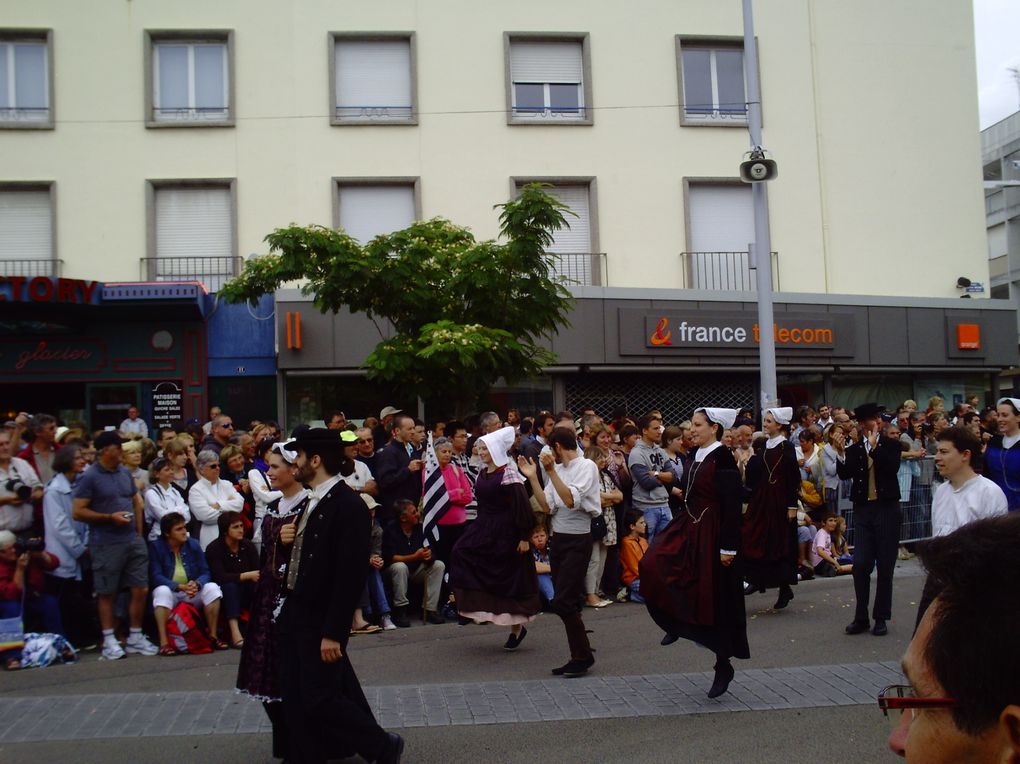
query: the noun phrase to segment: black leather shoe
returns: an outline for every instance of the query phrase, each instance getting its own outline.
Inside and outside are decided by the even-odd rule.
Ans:
[[[876,619],[873,626],[872,631],[873,636],[884,636],[888,633],[888,629],[885,620]]]
[[[711,699],[716,698],[727,692],[730,683],[734,677],[735,672],[731,664],[727,662],[725,665],[716,667],[714,681],[707,695]]]
[[[551,669],[551,673],[554,675],[560,676],[564,674],[565,670],[571,665],[572,661],[568,661],[568,663],[556,668]]]
[[[395,733],[387,733],[387,744],[382,754],[376,760],[376,764],[399,764],[404,748],[404,739]]]
[[[852,635],[863,633],[869,630],[869,623],[855,620],[845,627],[845,634]]]
[[[659,643],[663,646],[667,646],[676,642],[680,636],[667,633],[662,638]]]
[[[506,642],[504,645],[504,649],[510,651],[517,649],[523,641],[527,634],[527,630],[526,627],[522,627],[521,632],[518,634],[511,633],[508,637]]]
[[[435,611],[426,611],[425,622],[426,624],[441,625],[446,623],[446,621],[440,614]]]
[[[755,593],[765,593],[766,590],[765,587],[760,587],[753,584],[747,583],[744,587],[744,595],[748,596]]]
[[[572,660],[563,667],[562,675],[567,678],[576,678],[582,676],[587,673],[589,669],[593,666],[595,662],[594,657],[586,660]]]
[[[781,588],[778,598],[773,607],[777,610],[784,609],[794,597],[791,587],[787,587]]]
[[[407,617],[407,606],[403,607],[394,607],[391,614],[391,619],[396,626],[400,628],[409,628],[411,625]]]

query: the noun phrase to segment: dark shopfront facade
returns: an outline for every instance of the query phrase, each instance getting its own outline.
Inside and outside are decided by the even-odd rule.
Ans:
[[[54,413],[61,424],[83,424],[91,430],[120,425],[130,404],[137,404],[150,427],[178,423],[193,416],[205,422],[211,391],[229,391],[230,367],[241,371],[241,376],[261,370],[264,380],[243,379],[245,389],[235,393],[238,400],[249,398],[276,413],[270,392],[275,385],[272,357],[272,330],[268,329],[268,343],[252,341],[249,323],[218,315],[216,302],[199,283],[105,283],[72,278],[0,278],[0,415],[11,419],[18,411]],[[216,323],[235,329],[213,331]],[[242,357],[257,352],[269,358]],[[210,370],[221,373],[220,379],[210,377]],[[238,336],[249,341],[237,343]]]
[[[498,410],[514,404],[527,413],[539,407],[579,409],[587,404],[606,417],[621,408],[635,415],[653,407],[662,409],[668,422],[685,420],[696,405],[754,406],[758,400],[757,303],[732,300],[732,294],[686,291],[582,288],[574,291],[577,301],[570,324],[551,342],[559,360],[545,378],[511,388],[496,387],[491,398]],[[827,401],[847,406],[874,399],[892,407],[911,397],[923,408],[930,396],[938,394],[950,405],[973,393],[987,401],[999,396],[1000,372],[1017,364],[1017,336],[1014,309],[1005,301],[778,294],[775,306],[779,392],[784,406]],[[324,315],[294,290],[278,292],[276,311],[281,410],[289,425],[329,407],[340,406],[353,418],[376,412],[388,402],[413,408],[413,402],[385,400],[366,383],[358,367],[389,327],[346,312]],[[426,410],[426,417],[443,414]]]

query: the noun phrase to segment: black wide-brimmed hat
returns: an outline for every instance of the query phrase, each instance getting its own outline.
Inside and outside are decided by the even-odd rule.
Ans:
[[[323,428],[310,428],[305,431],[297,434],[294,439],[282,446],[287,450],[296,452],[301,449],[314,451],[320,453],[329,450],[341,451],[345,445],[341,439],[340,431]]]
[[[880,417],[885,410],[885,407],[873,402],[859,405],[854,411],[855,417],[859,422],[869,419],[875,419]]]

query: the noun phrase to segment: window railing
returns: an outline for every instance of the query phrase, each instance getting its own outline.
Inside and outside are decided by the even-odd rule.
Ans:
[[[704,290],[753,292],[757,290],[755,270],[750,267],[750,257],[748,252],[682,252],[683,265],[682,270],[684,281],[683,288]],[[780,287],[777,252],[771,252],[773,289],[779,291]]]
[[[59,259],[0,259],[0,276],[7,277],[24,277],[28,278],[41,277],[48,277],[55,278],[60,277],[63,261]]]
[[[406,121],[412,119],[414,115],[413,105],[351,105],[341,106],[337,105],[335,109],[336,119],[341,120],[370,122],[375,121]]]
[[[206,257],[196,256],[194,257],[167,257],[141,258],[141,276],[143,280],[156,281],[188,281],[201,282],[209,292],[216,292],[228,281],[239,274],[242,266],[242,256],[222,256]]]
[[[0,121],[7,122],[44,122],[49,119],[50,107],[2,107],[0,110]]]
[[[155,121],[223,121],[229,119],[229,110],[225,107],[155,107],[153,111]]]
[[[684,115],[686,120],[691,121],[720,122],[734,122],[742,124],[747,123],[747,106],[737,107],[724,107],[693,105],[684,106]]]
[[[584,286],[608,286],[608,274],[606,253],[561,253],[547,252],[553,261],[552,266],[554,274],[565,280],[569,285]]]
[[[537,106],[533,107],[519,106],[514,106],[511,111],[512,115],[516,117],[539,118],[567,120],[581,120],[587,118],[586,108],[582,106],[578,107],[553,107]]]

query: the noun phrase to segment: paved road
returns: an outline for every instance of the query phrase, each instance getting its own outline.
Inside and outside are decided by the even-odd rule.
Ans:
[[[500,650],[505,633],[494,627],[424,626],[351,640],[352,659],[383,724],[402,731],[409,743],[408,761],[533,761],[552,752],[562,761],[729,761],[745,755],[761,762],[817,757],[819,733],[827,737],[829,750],[853,751],[859,761],[882,761],[887,724],[873,702],[878,687],[896,681],[898,660],[909,638],[922,581],[915,562],[899,564],[889,637],[844,636],[841,629],[852,617],[852,586],[849,579],[804,582],[787,611],[771,611],[772,594],[747,598],[752,660],[738,662],[733,691],[718,702],[705,698],[712,655],[685,642],[660,648],[658,631],[640,607],[625,603],[585,614],[597,652],[596,670],[584,680],[558,680],[547,671],[565,660],[563,632],[557,620],[543,615],[530,627],[528,639],[516,654]],[[78,665],[4,675],[0,680],[0,761],[15,762],[47,758],[79,762],[117,760],[129,754],[133,761],[179,761],[183,753],[191,761],[270,761],[264,718],[258,705],[230,693],[236,669],[237,652],[167,659],[133,657],[107,664],[87,654]]]

